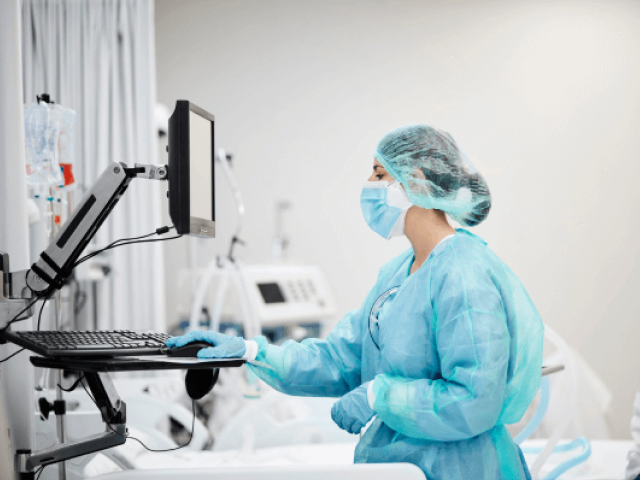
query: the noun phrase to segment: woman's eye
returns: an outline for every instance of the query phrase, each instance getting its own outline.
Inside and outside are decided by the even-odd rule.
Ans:
[[[378,180],[382,180],[384,176],[383,174],[377,174],[375,175],[377,179],[378,177]]]

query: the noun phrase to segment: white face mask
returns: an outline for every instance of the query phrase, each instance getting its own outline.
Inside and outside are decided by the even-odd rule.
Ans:
[[[366,222],[373,230],[384,238],[388,239],[404,235],[404,227],[406,215],[409,208],[413,205],[399,182],[374,181],[372,182],[365,182],[361,195],[361,206]]]

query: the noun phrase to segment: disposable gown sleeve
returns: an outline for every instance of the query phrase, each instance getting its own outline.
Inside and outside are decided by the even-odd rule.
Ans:
[[[473,437],[492,428],[497,423],[505,398],[509,357],[510,339],[505,311],[499,291],[489,273],[465,270],[455,261],[447,266],[443,275],[434,275],[429,292],[435,317],[424,321],[433,321],[442,379],[407,379],[384,374],[376,376],[372,388],[375,398],[373,408],[381,420],[394,430],[410,437],[439,441],[456,441]]]
[[[301,396],[314,396],[341,397],[361,384],[361,364],[363,331],[366,331],[365,314],[367,300],[360,309],[351,311],[338,323],[325,340],[317,339],[305,339],[300,343],[290,340],[279,346],[268,344],[264,337],[256,337],[259,347],[256,363],[247,365],[254,373],[272,387],[285,394]]]

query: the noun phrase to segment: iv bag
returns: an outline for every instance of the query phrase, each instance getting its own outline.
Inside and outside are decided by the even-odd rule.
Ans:
[[[71,190],[75,188],[75,181],[73,175],[73,168],[75,149],[75,127],[77,120],[77,115],[75,111],[71,109],[62,107],[58,105],[54,105],[55,108],[61,109],[62,113],[62,119],[60,131],[59,146],[59,162],[64,180],[57,185],[60,190]]]
[[[54,108],[62,110],[62,118],[60,131],[59,148],[59,160],[60,164],[73,164],[74,160],[75,130],[75,125],[77,121],[77,115],[75,111],[71,109],[62,107],[59,105],[53,105]]]
[[[60,106],[40,102],[25,107],[24,113],[26,148],[27,184],[32,185],[63,186],[64,182],[60,163],[72,163],[74,155],[74,134],[77,117],[75,111]]]

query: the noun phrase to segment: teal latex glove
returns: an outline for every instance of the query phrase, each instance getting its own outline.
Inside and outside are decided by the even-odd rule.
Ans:
[[[213,347],[200,349],[197,353],[197,357],[202,359],[215,358],[240,358],[246,353],[246,345],[243,338],[226,335],[218,332],[210,331],[193,331],[181,336],[168,338],[166,345],[170,348],[178,348],[196,341],[204,341],[210,343]]]
[[[357,434],[374,416],[375,412],[369,405],[367,397],[367,390],[369,381],[344,396],[334,404],[331,410],[331,416],[333,421],[342,429],[353,434]]]

